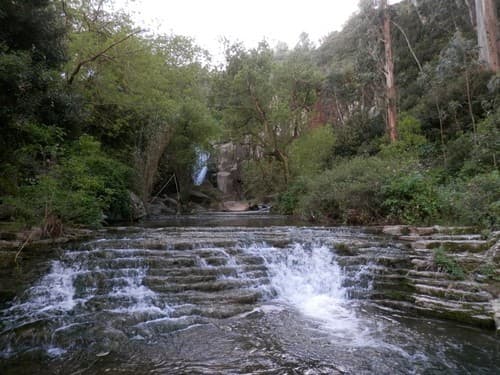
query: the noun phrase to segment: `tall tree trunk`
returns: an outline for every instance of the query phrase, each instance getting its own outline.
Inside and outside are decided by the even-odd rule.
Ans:
[[[384,14],[383,35],[385,50],[385,64],[386,88],[387,118],[387,126],[391,142],[397,141],[397,125],[396,90],[394,72],[394,64],[391,33],[391,23],[387,0],[382,0],[381,4]]]
[[[496,73],[500,72],[500,63],[499,48],[497,40],[498,36],[497,19],[496,5],[494,0],[475,0],[476,7],[477,29],[479,52],[479,59],[486,64],[488,69]]]

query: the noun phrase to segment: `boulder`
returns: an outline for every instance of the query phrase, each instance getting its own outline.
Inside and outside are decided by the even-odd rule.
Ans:
[[[146,216],[147,212],[145,206],[143,202],[135,193],[131,192],[129,192],[130,201],[131,215],[132,220],[136,221]]]
[[[249,202],[239,201],[225,201],[227,202],[223,202],[223,209],[224,211],[235,212],[241,212],[248,211],[250,207],[248,203]]]
[[[148,214],[151,216],[158,216],[176,214],[177,210],[173,208],[167,206],[164,202],[159,199],[153,199],[153,201],[148,204],[147,207]]]

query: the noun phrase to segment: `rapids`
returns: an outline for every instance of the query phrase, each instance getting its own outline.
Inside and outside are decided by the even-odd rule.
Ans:
[[[37,274],[14,299],[2,302],[0,306],[0,374],[106,374],[110,373],[161,374],[492,374],[500,368],[499,339],[493,333],[448,322],[414,316],[384,307],[370,298],[375,292],[374,285],[381,266],[376,262],[377,256],[389,254],[397,256],[405,248],[361,229],[277,226],[273,220],[261,226],[228,226],[226,222],[204,226],[196,225],[133,228],[106,232],[101,238],[60,249],[49,259],[40,257],[29,265]],[[367,256],[354,260],[345,253],[345,243],[366,250]]]

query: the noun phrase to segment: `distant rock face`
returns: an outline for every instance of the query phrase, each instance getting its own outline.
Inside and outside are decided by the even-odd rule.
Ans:
[[[216,145],[218,153],[217,160],[217,187],[223,194],[225,200],[237,200],[242,199],[242,189],[241,172],[242,162],[248,159],[250,152],[248,146],[235,144],[231,142]]]

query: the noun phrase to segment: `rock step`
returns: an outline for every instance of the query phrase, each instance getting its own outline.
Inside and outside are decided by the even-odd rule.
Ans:
[[[488,302],[492,298],[491,294],[485,291],[475,292],[470,292],[462,290],[449,288],[445,288],[434,286],[422,284],[415,284],[414,287],[419,294],[435,297],[448,301],[460,301],[460,303],[467,302]]]
[[[493,313],[494,313],[494,318],[497,332],[500,332],[500,298],[494,299],[496,300],[491,301]]]
[[[470,252],[480,252],[490,248],[491,242],[484,240],[449,240],[445,241],[423,240],[420,239],[411,243],[411,247],[414,249],[431,249],[444,248],[447,252],[451,253]]]
[[[198,306],[203,306],[207,305],[211,306],[216,305],[250,305],[255,303],[262,298],[262,294],[260,291],[253,289],[241,289],[237,291],[232,290],[215,292],[189,291],[173,294],[164,295],[162,292],[159,296],[164,296],[163,298],[171,305],[180,304],[178,305],[189,304],[194,304]]]
[[[404,235],[397,237],[403,241],[420,241],[418,240],[426,241],[437,242],[458,241],[470,241],[483,240],[483,236],[479,234],[460,234],[454,235],[446,234],[442,234],[422,235],[415,234],[411,235]]]
[[[438,305],[434,306],[430,305],[425,306],[421,304],[417,304],[412,301],[390,300],[381,298],[373,300],[376,303],[382,306],[387,307],[401,311],[409,312],[414,314],[457,321],[489,329],[494,328],[495,323],[490,313],[484,313],[469,309],[451,308],[444,308]]]
[[[490,302],[468,302],[452,300],[444,300],[438,297],[431,296],[424,294],[413,293],[413,296],[415,305],[426,308],[431,308],[440,311],[458,311],[470,313],[485,314],[493,316],[493,312],[492,307]]]
[[[452,275],[451,275],[447,273],[434,271],[429,271],[423,270],[425,271],[415,270],[409,270],[408,272],[408,276],[413,278],[416,279],[422,279],[420,278],[429,279],[438,279],[442,280],[453,281],[455,280]]]
[[[233,280],[229,279],[211,282],[207,282],[184,284],[165,283],[163,280],[159,279],[146,278],[143,282],[144,284],[156,292],[167,293],[189,291],[216,292],[226,290],[242,288],[250,286],[256,286],[269,284],[269,279],[251,280],[241,280],[235,279]]]
[[[475,293],[483,291],[483,285],[479,283],[470,281],[465,281],[445,280],[433,278],[427,278],[423,277],[419,278],[411,278],[411,277],[407,279],[414,284],[420,284],[434,287],[447,288],[453,288],[472,293]]]
[[[175,268],[151,268],[147,270],[147,276],[181,277],[193,276],[235,276],[238,274],[238,270],[233,266],[210,267],[206,267],[194,266],[195,267]]]
[[[185,305],[175,306],[173,312],[169,316],[173,318],[188,316],[199,316],[208,318],[223,319],[227,318],[250,311],[254,308],[252,305],[214,305],[207,306]]]

